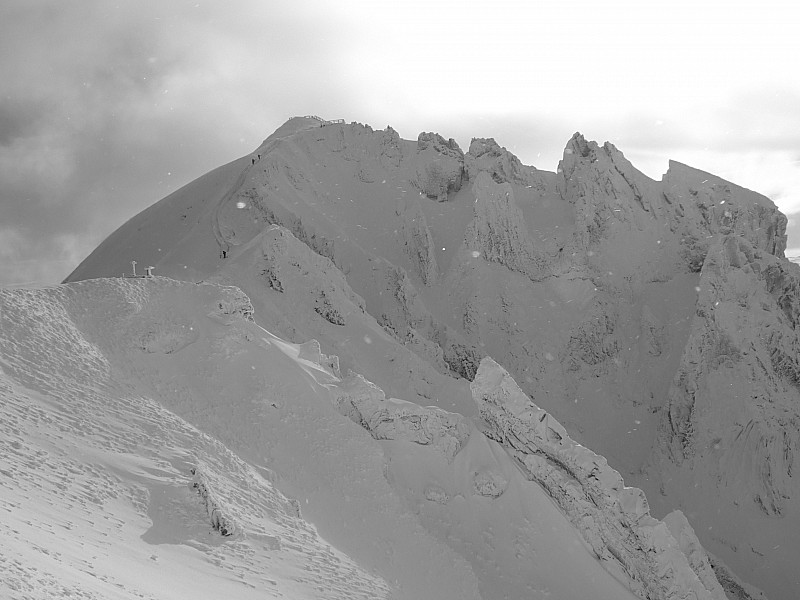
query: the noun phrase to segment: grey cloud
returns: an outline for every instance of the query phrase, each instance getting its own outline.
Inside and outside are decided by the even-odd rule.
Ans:
[[[6,98],[0,98],[0,146],[6,146],[16,139],[33,135],[39,127],[43,117],[48,109],[41,100],[23,101],[19,98]]]
[[[774,151],[784,150],[795,151],[800,145],[800,95],[790,89],[776,89],[762,88],[738,93],[712,107],[697,107],[693,112],[691,120],[680,114],[659,118],[658,114],[629,116],[618,121],[621,138],[633,146],[667,151],[689,148],[713,148],[715,152],[736,153],[759,150]]]
[[[294,107],[298,99],[335,82],[336,53],[320,45],[319,39],[339,33],[351,39],[334,17],[323,22],[304,22],[302,29],[293,10],[253,0],[236,6],[180,0],[109,3],[99,0],[68,4],[57,0],[9,0],[0,7],[0,252],[4,262],[0,272],[0,283],[47,277],[51,282],[62,278],[109,233],[128,218],[193,178],[252,149],[284,120],[307,107]],[[296,67],[318,54],[319,72],[303,72]],[[344,92],[319,93],[319,101],[344,103]],[[168,84],[178,81],[183,95],[172,100]],[[308,107],[308,112],[318,112],[319,106]]]

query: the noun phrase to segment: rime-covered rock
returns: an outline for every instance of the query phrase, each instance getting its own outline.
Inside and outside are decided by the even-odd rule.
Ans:
[[[471,388],[474,399],[488,428],[484,433],[503,445],[531,479],[543,486],[578,529],[606,568],[614,573],[643,599],[681,599],[693,596],[698,599],[723,599],[722,590],[700,561],[697,571],[665,524],[650,515],[648,502],[641,490],[625,486],[620,474],[609,466],[604,458],[573,441],[562,426],[551,416],[532,402],[502,367],[488,357],[483,360]]]
[[[501,264],[511,270],[519,272],[537,281],[548,275],[546,259],[536,252],[526,227],[522,212],[515,202],[513,189],[508,183],[496,184],[486,172],[480,172],[477,176],[472,188],[476,198],[474,205],[474,217],[465,231],[464,244],[467,250],[478,253],[484,260]]]
[[[383,309],[377,321],[398,340],[408,345],[418,354],[427,360],[443,373],[451,372],[470,380],[477,369],[477,365],[483,354],[453,329],[441,323],[432,316],[405,270],[387,263],[382,263]]]
[[[749,497],[738,498],[740,502],[755,502],[766,515],[782,515],[788,499],[800,495],[800,488],[793,478],[795,456],[800,455],[800,338],[797,331],[800,300],[800,267],[752,246],[747,239],[730,234],[719,239],[708,253],[701,273],[700,290],[691,334],[669,393],[668,405],[661,426],[662,448],[668,448],[672,460],[691,469],[699,467],[698,463],[709,462],[721,483],[745,480],[736,493],[753,494]],[[722,388],[715,383],[725,380],[731,384]]]
[[[574,325],[570,331],[568,339],[559,357],[563,368],[569,372],[576,372],[585,367],[589,368],[594,375],[608,370],[607,361],[613,358],[619,351],[620,344],[619,335],[614,335],[618,327],[619,316],[616,304],[609,297],[599,294],[587,311],[586,317]]]
[[[686,507],[704,527],[697,533],[742,578],[768,591],[771,597],[791,597],[798,581],[790,565],[800,549],[796,536],[786,533],[800,528],[800,517],[795,510],[800,492],[797,476],[797,458],[800,452],[800,371],[797,308],[800,291],[800,267],[753,245],[747,238],[732,234],[716,236],[705,258],[698,287],[699,292],[691,329],[661,415],[657,439],[648,471],[658,481],[666,502]],[[773,567],[770,577],[761,577],[753,557]]]
[[[386,130],[381,133],[379,155],[379,160],[382,165],[387,168],[395,168],[399,167],[403,157],[403,152],[401,146],[401,140],[397,131],[388,125]]]
[[[403,220],[401,225],[404,249],[415,272],[426,286],[435,284],[438,278],[438,268],[433,240],[425,215],[420,206],[418,198],[414,198],[410,201],[402,200],[398,203],[397,214]]]
[[[733,184],[715,176],[671,160],[668,169],[662,180],[663,198],[672,217],[675,232],[681,236],[683,258],[692,270],[699,271],[714,235],[734,234],[745,237],[754,247],[781,258],[786,247],[786,229],[787,219],[767,197]]]
[[[416,160],[417,165],[415,185],[428,197],[440,201],[448,200],[448,195],[461,189],[464,176],[464,155],[454,139],[445,140],[440,134],[423,132],[418,136]]]
[[[278,292],[285,293],[290,287],[293,294],[313,300],[313,310],[321,317],[332,324],[343,326],[346,322],[346,315],[354,309],[363,313],[365,309],[363,299],[353,292],[345,277],[331,260],[314,252],[283,227],[273,225],[264,232],[261,241],[261,272],[265,286]]]
[[[350,419],[363,427],[377,440],[403,440],[435,448],[446,457],[451,462],[470,437],[471,427],[463,416],[443,411],[434,407],[424,407],[402,400],[391,398],[387,400],[382,390],[358,374],[352,374],[333,389],[334,401],[339,411]]]
[[[470,144],[469,150],[465,157],[465,165],[468,178],[472,181],[476,180],[479,173],[483,171],[487,172],[496,183],[514,183],[522,185],[529,185],[538,190],[544,190],[543,174],[533,167],[523,165],[519,158],[505,148],[500,146],[493,138],[473,138]]]
[[[558,189],[563,198],[573,204],[576,224],[576,240],[581,248],[588,249],[595,246],[612,234],[615,224],[624,224],[626,231],[641,229],[644,222],[643,213],[654,212],[649,200],[647,178],[633,168],[617,149],[609,142],[600,147],[596,142],[588,141],[577,132],[567,144],[558,168]]]
[[[218,494],[213,491],[213,487],[208,478],[205,467],[198,466],[191,469],[192,479],[191,487],[197,492],[204,506],[208,516],[211,527],[221,535],[226,537],[236,535],[239,529],[236,524],[234,519],[230,516]]]
[[[712,597],[716,600],[726,600],[726,595],[716,576],[707,554],[697,537],[692,526],[681,511],[677,510],[666,515],[663,520],[672,535],[677,541],[681,550],[688,560],[690,565],[707,589],[712,593]]]

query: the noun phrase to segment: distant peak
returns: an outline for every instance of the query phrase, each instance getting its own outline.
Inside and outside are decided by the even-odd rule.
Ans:
[[[460,160],[464,158],[464,153],[453,138],[447,140],[437,133],[423,131],[417,138],[417,152],[421,152],[427,148],[431,147],[437,152],[446,156],[450,156],[456,159]]]
[[[431,145],[438,153],[449,155],[463,157],[463,152],[456,141],[452,138],[446,139],[439,134],[434,132],[421,132],[418,137],[417,143],[418,151],[424,150]]]
[[[477,158],[485,155],[496,156],[500,156],[507,151],[497,143],[495,139],[490,137],[491,138],[472,138],[469,149],[469,154]]]
[[[580,132],[575,132],[568,142],[564,152],[565,155],[572,154],[576,154],[585,158],[589,156],[593,150],[596,150],[597,146],[596,142],[588,142]]]

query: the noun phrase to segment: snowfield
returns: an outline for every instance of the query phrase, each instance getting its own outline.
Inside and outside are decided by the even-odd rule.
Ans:
[[[614,578],[544,489],[524,476],[500,445],[485,436],[466,417],[382,396],[381,390],[356,374],[341,378],[335,361],[321,354],[317,343],[298,345],[280,339],[253,323],[251,302],[236,288],[155,278],[93,280],[51,288],[0,290],[2,433],[7,448],[0,463],[3,508],[0,591],[8,598],[460,598],[633,598],[619,573]]]

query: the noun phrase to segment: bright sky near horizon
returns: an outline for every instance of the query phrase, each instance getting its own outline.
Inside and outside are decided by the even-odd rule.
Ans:
[[[585,1],[496,0],[492,2],[349,0],[241,0],[226,3],[177,0],[106,1],[4,0],[0,6],[0,284],[60,281],[111,232],[136,213],[205,172],[247,153],[292,115],[312,114],[366,123],[379,130],[390,124],[406,139],[415,139],[420,131],[435,131],[467,147],[472,137],[493,137],[527,164],[554,171],[567,140],[576,130],[599,142],[611,141],[641,170],[658,180],[672,158],[770,196],[790,218],[789,248],[800,248],[800,80],[793,65],[800,54],[800,7],[791,0],[646,2],[627,0]]]

